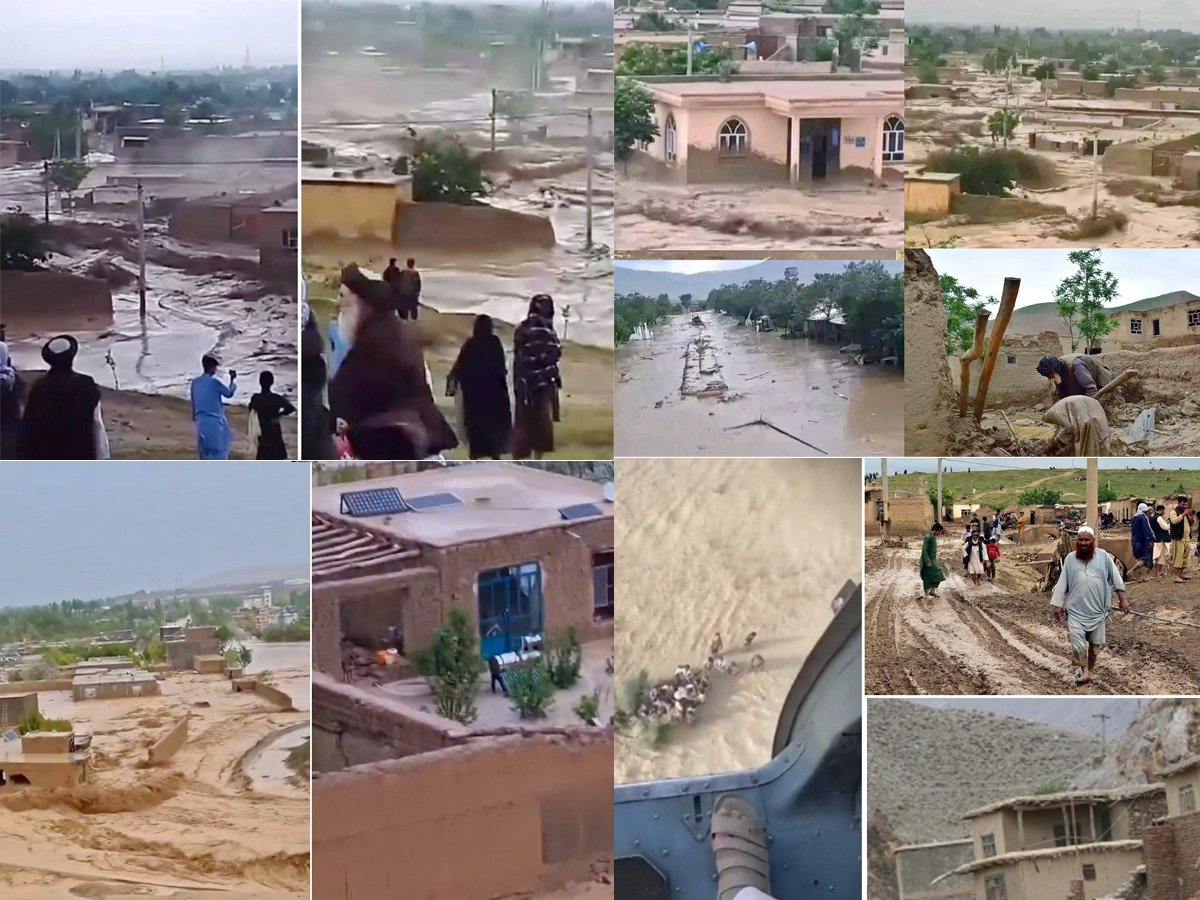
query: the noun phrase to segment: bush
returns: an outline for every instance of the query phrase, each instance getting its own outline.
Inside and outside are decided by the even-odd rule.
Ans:
[[[459,204],[467,204],[489,193],[491,186],[482,169],[480,162],[463,146],[456,142],[440,144],[423,140],[418,142],[414,148],[412,159],[413,199],[419,202],[443,202]]]
[[[814,60],[820,62],[832,62],[834,54],[835,46],[832,42],[823,41],[815,45],[814,52]]]
[[[17,732],[22,735],[34,732],[71,732],[73,728],[72,722],[61,719],[48,719],[42,716],[40,712],[34,711],[24,718],[17,726]]]
[[[564,631],[554,635],[547,635],[543,642],[547,671],[552,682],[558,689],[568,689],[578,681],[581,668],[582,657],[581,648],[576,629],[570,626]]]
[[[1017,182],[1018,169],[1014,161],[999,151],[982,151],[976,147],[966,147],[956,150],[933,152],[928,158],[927,171],[960,173],[962,189],[965,193],[1006,197]]]
[[[486,669],[486,664],[479,652],[475,633],[464,610],[452,606],[447,615],[447,623],[436,630],[433,645],[413,652],[410,657],[419,674],[423,676],[433,693],[435,706],[441,716],[469,725],[477,716],[476,697],[479,679]]]
[[[918,63],[918,80],[924,84],[939,84],[940,80],[936,65],[933,61],[925,60]]]
[[[593,726],[598,725],[599,707],[599,698],[597,694],[590,694],[582,697],[573,709],[578,718],[586,725]]]
[[[536,660],[529,663],[509,669],[506,678],[512,707],[517,710],[521,719],[529,719],[544,718],[552,705],[555,686],[540,660]]]
[[[1062,497],[1062,492],[1043,486],[1038,486],[1024,490],[1018,497],[1017,506],[1053,506],[1058,504]]]
[[[1065,792],[1068,788],[1065,778],[1059,777],[1041,783],[1032,789],[1031,794],[1035,796],[1040,796]]]
[[[28,215],[18,212],[0,215],[0,269],[9,270],[36,270],[41,262],[45,262],[49,255],[45,240],[44,226]]]

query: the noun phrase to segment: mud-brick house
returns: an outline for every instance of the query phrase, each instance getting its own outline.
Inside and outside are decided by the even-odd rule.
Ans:
[[[312,545],[314,668],[343,679],[343,654],[356,647],[372,650],[396,646],[404,654],[429,645],[452,606],[464,610],[478,631],[482,654],[489,656],[519,648],[524,637],[575,627],[584,641],[613,633],[614,504],[606,499],[603,485],[534,468],[501,463],[479,463],[313,488]]]
[[[36,692],[29,693],[0,695],[0,733],[13,728],[31,714],[39,712],[38,700]]]
[[[974,900],[974,886],[972,876],[953,874],[954,870],[973,861],[973,847],[971,839],[898,846],[894,852],[899,900]]]
[[[1166,788],[1167,816],[1146,830],[1145,855],[1147,874],[1147,900],[1189,900],[1200,894],[1200,754],[1163,769],[1158,774]]]
[[[1143,837],[1151,823],[1167,812],[1165,788],[1162,783],[1124,789],[1079,791],[1011,798],[964,814],[970,825],[975,860],[954,870],[957,875],[973,875],[975,900],[1039,900],[1054,897],[1094,900],[1117,891],[1129,880],[1131,872],[1142,863]]]
[[[64,732],[31,732],[12,740],[0,741],[0,792],[25,787],[49,788],[74,786],[88,781],[90,762],[90,750],[81,747],[72,731]]]

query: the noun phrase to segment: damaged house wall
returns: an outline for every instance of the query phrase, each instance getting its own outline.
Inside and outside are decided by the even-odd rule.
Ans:
[[[905,250],[905,454],[911,456],[936,456],[944,453],[949,444],[952,425],[957,415],[957,396],[951,377],[949,359],[946,353],[947,333],[947,317],[937,272],[925,250]]]
[[[986,406],[990,409],[1017,406],[1033,406],[1044,400],[1053,403],[1054,395],[1047,379],[1036,372],[1037,363],[1045,356],[1063,356],[1059,336],[1049,332],[1044,332],[1036,337],[1005,334],[989,386]],[[980,358],[972,363],[970,369],[970,399],[973,404],[984,362]],[[961,378],[960,357],[955,356],[949,369],[954,391],[958,391]]]

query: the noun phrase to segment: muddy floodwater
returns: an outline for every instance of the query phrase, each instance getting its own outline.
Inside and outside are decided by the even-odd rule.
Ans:
[[[290,790],[297,774],[286,762],[291,751],[303,745],[311,739],[311,724],[302,723],[284,729],[265,740],[247,755],[242,764],[241,771],[249,781],[252,790],[267,793]]]
[[[903,445],[903,373],[893,367],[857,366],[831,346],[802,339],[783,340],[779,332],[757,333],[722,314],[703,312],[704,327],[692,326],[690,314],[673,316],[656,326],[650,339],[633,341],[617,349],[616,448],[618,456],[820,456],[817,448],[831,456],[874,456],[900,452]],[[714,350],[726,391],[703,397],[681,395],[688,345],[704,334]],[[761,418],[812,447],[763,424],[748,424]]]

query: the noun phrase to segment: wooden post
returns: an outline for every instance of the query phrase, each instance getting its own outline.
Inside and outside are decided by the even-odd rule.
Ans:
[[[968,405],[970,381],[970,364],[983,356],[987,325],[991,314],[986,310],[982,310],[977,313],[973,344],[970,350],[961,357],[961,366],[959,416],[965,418],[968,413]]]
[[[1015,308],[1015,304],[1021,283],[1019,278],[1010,277],[1005,279],[1000,305],[992,332],[977,391],[974,413],[976,423],[981,421],[989,385],[1003,337]]]

